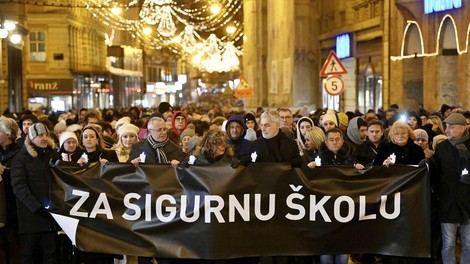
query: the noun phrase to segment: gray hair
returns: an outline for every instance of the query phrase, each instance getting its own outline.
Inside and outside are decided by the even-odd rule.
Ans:
[[[164,119],[160,117],[153,117],[148,121],[147,128],[151,128],[149,127],[153,128],[154,127],[154,123],[157,122],[161,122],[166,123]]]
[[[280,122],[280,117],[278,111],[272,110],[267,110],[263,112],[260,117],[261,119],[266,118],[270,120],[271,122],[278,123]]]
[[[2,116],[0,118],[0,132],[4,133],[7,137],[13,141],[15,141],[18,136],[20,132],[18,124],[14,119]]]

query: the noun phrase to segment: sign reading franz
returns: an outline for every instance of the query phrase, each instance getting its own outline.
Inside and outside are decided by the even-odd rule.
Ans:
[[[73,79],[28,79],[27,81],[28,89],[33,91],[52,92],[57,92],[72,93],[73,89]]]
[[[429,184],[425,168],[395,165],[389,168],[378,166],[362,171],[347,167],[292,168],[286,163],[255,163],[247,167],[231,168],[229,164],[172,168],[165,164],[140,164],[137,169],[131,164],[114,163],[102,166],[96,163],[85,169],[76,164],[63,162],[53,168],[52,191],[50,209],[55,219],[75,244],[82,250],[94,252],[175,258],[222,259],[249,256],[312,255],[348,253],[374,253],[388,255],[426,257],[430,254],[430,231]],[[344,237],[355,237],[345,241]]]

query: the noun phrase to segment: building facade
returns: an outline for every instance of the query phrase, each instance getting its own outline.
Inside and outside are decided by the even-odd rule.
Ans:
[[[11,111],[17,112],[42,106],[53,111],[63,111],[84,107],[89,108],[128,107],[141,100],[141,90],[143,83],[143,52],[132,38],[126,37],[127,33],[115,38],[115,48],[110,40],[104,37],[112,32],[103,24],[93,18],[83,4],[79,1],[60,0],[52,2],[0,3],[0,16],[5,20],[15,21],[27,30],[24,34],[24,39],[19,48],[9,45],[3,45],[3,54],[1,62],[4,75],[8,77],[3,84],[2,91],[9,91],[1,93],[0,107],[4,109],[9,107]],[[120,55],[112,54],[115,49],[121,50]],[[117,66],[110,61],[119,61]],[[3,40],[3,44],[7,44],[7,40]]]
[[[470,82],[468,49],[470,26],[469,20],[470,6],[459,0],[448,1],[396,0],[336,0],[254,1],[246,0],[244,4],[245,12],[245,33],[243,70],[248,80],[255,88],[255,96],[247,101],[248,107],[265,106],[269,107],[310,105],[314,108],[333,108],[337,110],[346,111],[386,108],[393,103],[410,110],[417,110],[420,103],[428,110],[437,110],[442,103],[468,108]],[[326,77],[320,77],[320,71],[331,50],[345,54],[340,59],[347,72],[339,76],[344,84],[344,92],[338,96],[329,96],[324,89]],[[347,46],[344,39],[348,40]]]

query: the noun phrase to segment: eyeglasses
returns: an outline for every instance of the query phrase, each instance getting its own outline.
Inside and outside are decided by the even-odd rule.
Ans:
[[[180,122],[185,122],[186,119],[183,117],[177,117],[176,116],[175,121]]]
[[[154,132],[160,133],[163,132],[168,132],[168,128],[159,128],[155,129],[148,129],[149,131]]]

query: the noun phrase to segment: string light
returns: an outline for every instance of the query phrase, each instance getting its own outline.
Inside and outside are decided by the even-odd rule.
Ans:
[[[85,7],[96,19],[111,29],[129,32],[132,37],[147,48],[159,50],[165,48],[176,54],[183,54],[195,58],[200,57],[202,62],[195,65],[202,70],[210,71],[224,69],[237,69],[239,62],[234,63],[236,57],[241,55],[240,47],[235,47],[233,43],[237,43],[243,36],[243,24],[237,20],[242,12],[242,0],[195,0],[187,2],[172,0],[144,0],[136,18],[132,20],[132,15],[126,15],[126,11],[137,7],[135,1],[124,4],[115,3],[111,0],[85,0]],[[237,66],[213,68],[218,64],[219,66],[226,65],[228,60],[232,61],[231,65]],[[222,33],[221,38],[209,36],[216,31]],[[219,6],[220,12],[211,12],[210,7]],[[116,8],[121,8],[122,13],[112,12]],[[200,34],[206,34],[210,37],[207,40]],[[212,50],[213,54],[207,54],[208,50]],[[201,43],[204,48],[197,48]],[[230,33],[224,34],[227,29]],[[208,68],[203,67],[208,64]],[[177,33],[180,27],[181,31]]]
[[[459,55],[466,53],[468,53],[468,49],[470,32],[470,23],[469,23],[466,34],[466,42],[465,49],[460,49],[458,36],[458,32],[455,21],[451,15],[447,14],[442,18],[438,31],[436,45],[436,50],[432,53],[424,53],[424,46],[423,35],[421,29],[419,25],[416,21],[407,21],[407,25],[405,28],[402,38],[402,43],[401,52],[400,56],[392,56],[389,58],[393,61],[419,57],[430,57],[439,55],[439,48],[442,29],[447,18],[451,21],[454,29],[456,45],[457,45],[457,51]],[[419,33],[421,49],[422,53],[420,54],[411,54],[405,55],[405,44],[406,44],[405,40],[409,30],[413,25],[417,27]]]

